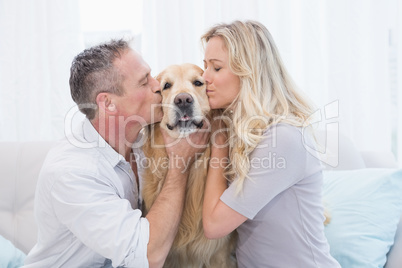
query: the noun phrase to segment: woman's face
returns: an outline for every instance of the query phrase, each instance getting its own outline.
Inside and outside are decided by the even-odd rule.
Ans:
[[[203,76],[207,84],[207,93],[211,109],[227,108],[237,96],[240,90],[240,78],[229,69],[229,56],[223,40],[221,37],[213,37],[208,42],[206,46],[204,62],[204,72]]]

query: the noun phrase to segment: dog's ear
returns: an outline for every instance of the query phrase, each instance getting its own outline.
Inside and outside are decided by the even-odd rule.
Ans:
[[[162,78],[165,73],[165,71],[162,71],[162,72],[158,74],[155,78],[160,84],[162,79]]]
[[[195,66],[199,69],[199,73],[201,77],[202,76],[204,72],[204,70],[200,67],[197,65]]]
[[[148,124],[150,125],[145,126],[143,129],[145,135],[148,136],[149,136],[152,130],[153,126],[153,124]]]

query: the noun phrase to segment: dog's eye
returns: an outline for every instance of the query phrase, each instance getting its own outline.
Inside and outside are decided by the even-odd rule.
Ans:
[[[195,86],[199,87],[204,85],[205,84],[199,81],[197,79],[194,83]]]
[[[169,83],[165,83],[163,90],[169,89],[171,86],[171,84]]]

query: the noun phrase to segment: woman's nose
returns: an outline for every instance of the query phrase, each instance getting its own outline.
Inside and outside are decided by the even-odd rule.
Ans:
[[[204,75],[202,75],[205,80],[207,83],[208,85],[210,82],[210,77],[208,69],[206,69],[203,74]]]

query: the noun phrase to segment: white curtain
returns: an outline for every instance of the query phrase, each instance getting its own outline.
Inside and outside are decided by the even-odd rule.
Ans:
[[[402,161],[402,0],[247,0],[144,0],[142,7],[143,27],[139,46],[145,59],[152,68],[154,75],[170,64],[189,62],[202,66],[203,53],[199,38],[208,28],[217,23],[251,19],[260,21],[270,29],[287,67],[298,85],[315,103],[322,112],[323,121],[339,123],[339,130],[354,140],[360,150],[393,151]],[[80,26],[79,0],[0,0],[0,141],[52,140],[63,137],[65,116],[74,106],[70,96],[68,82],[70,65],[74,56],[83,49]],[[112,20],[115,12],[104,19]],[[92,12],[98,12],[95,5]],[[133,22],[136,14],[133,9]]]
[[[223,0],[175,0],[171,1],[157,0],[146,0],[144,6],[143,55],[156,73],[170,64],[190,62],[202,65],[203,54],[200,45],[199,38],[207,28],[217,23],[248,19],[260,21],[269,29],[275,40],[287,67],[298,85],[315,103],[319,109],[336,105],[335,115],[327,116],[323,115],[323,119],[330,119],[339,123],[339,131],[352,138],[360,150],[391,151],[392,145],[392,134],[389,59],[389,32],[393,22],[390,18],[392,11],[396,10],[396,0],[379,1],[375,0],[303,0],[253,0],[245,1]]]
[[[0,0],[0,119],[0,141],[54,140],[60,138],[64,135],[64,117],[68,110],[74,107],[69,91],[69,69],[73,58],[83,47],[81,40],[78,0],[34,0],[30,1],[20,0]]]

